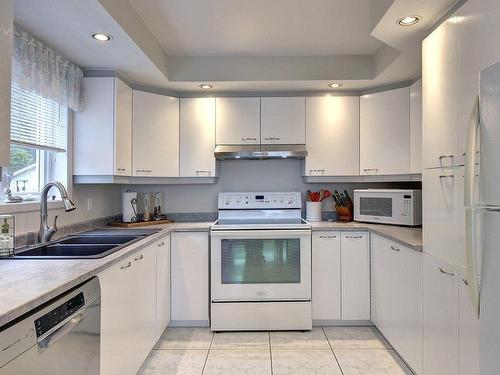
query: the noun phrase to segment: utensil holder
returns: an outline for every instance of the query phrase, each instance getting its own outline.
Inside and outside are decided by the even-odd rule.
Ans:
[[[315,202],[307,201],[306,204],[306,220],[309,221],[315,222],[320,221],[322,220],[322,216],[321,212],[322,202]]]
[[[335,207],[337,214],[337,220],[340,221],[345,222],[349,222],[353,221],[353,205],[350,201],[347,206],[337,206]]]

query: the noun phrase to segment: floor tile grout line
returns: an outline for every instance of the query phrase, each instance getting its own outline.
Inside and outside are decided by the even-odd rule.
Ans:
[[[209,346],[205,359],[202,369],[201,374],[199,375],[203,375],[208,359],[211,349],[213,341],[215,336],[215,332],[213,332],[212,335]]]
[[[273,375],[273,367],[272,354],[271,333],[269,330],[268,332],[269,346],[270,358],[271,374],[272,375]]]
[[[344,372],[340,363],[330,342],[330,341],[326,332],[324,326],[321,326],[321,328],[326,338],[332,353],[339,367],[341,374],[344,375]]]

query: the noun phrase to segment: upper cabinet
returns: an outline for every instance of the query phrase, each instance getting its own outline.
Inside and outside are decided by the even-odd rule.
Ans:
[[[133,111],[133,175],[138,176],[161,177],[179,177],[179,99],[167,96],[160,95],[134,90]]]
[[[359,175],[359,97],[344,97],[330,96],[328,97],[306,97],[306,139],[308,154],[305,161],[305,176],[328,176]]]
[[[215,98],[182,98],[180,101],[180,177],[213,177],[216,173],[216,162],[214,157],[215,141]]]
[[[410,103],[408,87],[360,96],[360,175],[391,175],[408,174],[410,170],[410,144],[409,107]]]
[[[415,174],[422,173],[422,80],[419,80],[410,86],[410,173]]]
[[[119,79],[111,77],[89,77],[84,79],[85,89],[85,109],[75,113],[73,152],[73,166],[75,175],[112,175],[131,176],[132,144],[132,90]]]
[[[8,166],[10,162],[10,107],[11,85],[11,58],[2,58],[0,61],[0,172],[2,167]],[[2,10],[0,13],[0,42],[0,49],[4,56],[11,56],[12,43],[13,37],[13,1],[10,0],[2,2]]]
[[[305,110],[305,97],[263,97],[261,100],[261,144],[305,144],[306,139]]]
[[[221,145],[260,144],[260,98],[216,98],[216,144]]]

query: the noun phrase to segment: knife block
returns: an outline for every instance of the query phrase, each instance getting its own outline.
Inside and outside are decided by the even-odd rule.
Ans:
[[[349,222],[353,221],[353,206],[352,202],[349,202],[347,206],[335,206],[335,207],[337,214],[337,220],[343,222]]]

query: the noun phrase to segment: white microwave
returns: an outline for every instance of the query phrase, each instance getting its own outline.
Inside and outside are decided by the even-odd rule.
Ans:
[[[422,207],[421,190],[389,189],[360,189],[354,191],[354,220],[357,221],[412,226],[418,226],[422,224]]]

